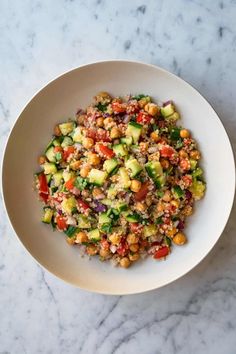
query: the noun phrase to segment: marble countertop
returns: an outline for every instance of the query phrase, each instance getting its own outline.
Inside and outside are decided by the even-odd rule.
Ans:
[[[102,59],[121,58],[140,60],[161,66],[177,74],[195,86],[215,107],[230,137],[235,152],[236,146],[236,103],[235,99],[236,85],[236,0],[213,1],[209,0],[152,0],[146,1],[70,0],[34,0],[16,1],[1,0],[0,5],[0,154],[1,159],[6,139],[15,119],[31,96],[51,79],[63,72],[84,63]],[[6,218],[6,214],[0,200],[0,353],[54,354],[73,353],[103,354],[142,353],[146,354],[169,353],[234,354],[236,350],[236,241],[235,229],[236,221],[234,208],[227,226],[220,240],[203,262],[187,275],[166,287],[144,294],[128,296],[104,296],[86,292],[65,284],[44,270],[30,257],[17,240]]]

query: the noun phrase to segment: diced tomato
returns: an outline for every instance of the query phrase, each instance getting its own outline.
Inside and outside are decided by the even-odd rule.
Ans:
[[[145,199],[147,194],[149,191],[149,182],[144,182],[146,183],[143,183],[140,189],[136,194],[135,192],[134,199],[137,201],[141,201]]]
[[[48,199],[49,195],[49,189],[47,183],[46,177],[44,173],[42,173],[38,175],[39,187],[39,195],[42,200],[46,203]]]
[[[54,150],[55,153],[60,152],[62,153],[63,152],[63,148],[60,146],[56,146],[55,145]]]
[[[109,250],[110,246],[109,242],[105,239],[102,239],[101,241],[101,245],[104,250]]]
[[[139,112],[140,108],[138,102],[136,101],[131,101],[133,102],[129,102],[126,109],[127,114],[133,114]]]
[[[91,138],[95,141],[108,142],[112,141],[111,140],[109,133],[109,132],[103,129],[97,129],[99,130],[93,129],[88,129],[86,133],[86,136]]]
[[[65,186],[67,190],[72,190],[74,187],[74,183],[76,178],[74,177],[70,178],[66,183],[65,181]]]
[[[191,186],[192,184],[192,176],[190,175],[183,175],[181,179],[184,185],[184,188],[187,188]]]
[[[147,240],[141,240],[140,242],[140,246],[146,249],[147,248],[151,245],[150,244]]]
[[[149,124],[152,118],[152,117],[147,114],[148,113],[143,112],[139,112],[139,113],[136,119],[137,123],[144,124]]]
[[[84,212],[90,208],[90,206],[85,202],[81,199],[77,199],[77,201],[79,208],[81,208]]]
[[[141,233],[143,229],[143,225],[138,223],[130,223],[130,226],[129,224],[131,232],[137,234],[141,234]]]
[[[175,154],[175,149],[168,145],[165,145],[161,147],[160,152],[161,157],[170,158]]]
[[[179,165],[181,169],[185,171],[190,170],[191,167],[189,159],[185,158],[187,159],[180,159]]]
[[[39,193],[40,198],[46,203],[48,200],[49,195],[45,193]]]
[[[66,160],[68,159],[69,155],[74,153],[75,151],[75,147],[73,146],[69,146],[65,148],[63,154],[63,159]]]
[[[59,229],[62,230],[66,230],[67,226],[66,219],[62,216],[57,216],[56,219],[56,223]]]
[[[112,149],[111,149],[104,145],[99,144],[98,147],[99,152],[103,155],[108,159],[113,158],[111,157],[115,156],[115,154]]]
[[[117,252],[119,255],[124,256],[127,252],[127,251],[129,248],[128,243],[123,239],[122,239],[120,244],[116,251],[117,251]]]
[[[115,101],[117,102],[113,102],[112,105],[112,109],[114,113],[122,113],[126,112],[126,104],[122,103]]]
[[[165,246],[159,249],[154,253],[154,257],[155,259],[159,259],[165,257],[169,254],[169,247]]]

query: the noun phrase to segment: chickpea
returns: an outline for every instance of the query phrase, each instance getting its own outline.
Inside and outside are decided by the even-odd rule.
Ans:
[[[110,117],[106,117],[108,118],[105,118],[103,122],[104,124],[105,129],[111,128],[115,123],[113,119]]]
[[[187,158],[188,156],[187,152],[182,149],[179,151],[179,156],[182,158]]]
[[[148,148],[148,144],[149,146],[148,142],[142,142],[139,144],[140,148],[141,153],[142,152],[146,152]]]
[[[189,205],[187,205],[183,208],[182,212],[185,216],[189,216],[192,215],[193,211],[193,207]]]
[[[186,129],[181,129],[180,132],[180,137],[183,138],[189,138],[190,136],[190,132]]]
[[[161,159],[160,162],[163,169],[166,170],[169,168],[170,164],[168,160],[166,159]]]
[[[129,259],[132,261],[137,261],[140,257],[139,253],[135,253],[133,254],[129,254]]]
[[[75,240],[72,236],[71,238],[69,237],[68,236],[66,240],[69,245],[74,245],[75,244]]]
[[[105,196],[100,188],[95,187],[92,192],[93,197],[96,199],[101,199],[105,197]]]
[[[192,150],[190,153],[190,158],[194,159],[195,160],[199,160],[201,156],[199,151],[197,150]]]
[[[131,180],[131,184],[130,187],[131,191],[135,192],[135,193],[139,191],[142,185],[142,183],[140,181],[136,180]]]
[[[139,249],[139,244],[137,243],[135,244],[131,244],[129,247],[131,252],[132,252],[136,253]]]
[[[113,139],[119,138],[121,136],[121,132],[117,127],[113,127],[110,132],[110,138]]]
[[[95,97],[96,101],[99,102],[110,102],[111,100],[111,96],[106,92],[99,92]]]
[[[98,252],[97,246],[92,244],[90,246],[89,244],[86,248],[86,250],[87,254],[92,256],[97,254]]]
[[[83,125],[83,124],[86,119],[86,115],[82,114],[83,115],[79,115],[77,118],[77,121],[79,125]]]
[[[114,233],[110,235],[109,238],[110,242],[115,245],[118,245],[120,243],[121,237],[121,236],[116,233]]]
[[[104,118],[102,117],[98,117],[96,121],[96,125],[99,127],[103,127],[104,123]]]
[[[158,213],[160,213],[164,211],[165,209],[165,204],[161,202],[160,201],[157,205],[156,209]]]
[[[139,106],[140,108],[144,108],[144,106],[150,102],[150,98],[148,97],[144,97],[138,101]]]
[[[59,125],[56,125],[54,128],[54,135],[57,136],[61,136],[62,135],[61,131],[59,127]]]
[[[149,161],[159,161],[160,157],[160,153],[158,151],[154,153],[149,155],[148,158]]]
[[[70,163],[70,168],[73,170],[78,170],[80,167],[82,162],[79,160],[77,161],[73,161],[75,162]]]
[[[86,233],[82,231],[80,232],[76,235],[76,241],[74,242],[78,243],[81,243],[88,242],[88,237]]]
[[[166,190],[162,198],[165,202],[170,202],[171,198],[171,194],[169,190]]]
[[[90,153],[88,156],[88,161],[90,164],[96,166],[94,165],[99,165],[101,161],[100,156],[95,153]]]
[[[110,251],[103,248],[101,248],[99,252],[99,255],[103,258],[108,258],[110,255]]]
[[[157,132],[155,131],[150,134],[150,138],[155,142],[158,142],[159,141],[159,137]]]
[[[91,169],[92,168],[88,165],[84,165],[80,170],[80,176],[84,178],[86,178],[88,175]]]
[[[171,202],[171,206],[172,205],[177,208],[178,208],[180,204],[179,200],[173,200],[175,199],[171,200],[170,204]]]
[[[44,156],[40,156],[38,159],[38,163],[41,165],[45,163],[46,161],[46,157]]]
[[[144,108],[145,111],[152,116],[154,116],[158,114],[159,112],[159,108],[156,104],[152,103],[147,103]]]
[[[147,206],[145,203],[141,202],[137,202],[135,206],[138,211],[142,212],[146,210]]]
[[[120,260],[120,266],[124,268],[128,268],[129,267],[131,263],[129,259],[130,258],[124,257]]]
[[[140,238],[136,235],[132,233],[129,233],[127,237],[127,241],[129,245],[133,244],[137,244],[139,239]]]
[[[153,201],[152,196],[147,196],[145,200],[147,206],[149,207],[152,203]]]
[[[92,138],[84,137],[82,141],[82,146],[83,144],[84,148],[88,149],[92,148],[94,144],[94,140]]]
[[[182,245],[186,243],[187,241],[186,236],[181,232],[179,232],[174,236],[173,241],[176,245]]]
[[[176,233],[177,233],[177,230],[174,226],[173,228],[166,231],[166,235],[172,238],[173,238]]]

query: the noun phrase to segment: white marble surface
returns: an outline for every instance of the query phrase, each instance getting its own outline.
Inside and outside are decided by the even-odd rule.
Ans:
[[[195,86],[212,104],[219,114],[230,136],[235,151],[236,148],[236,105],[235,101],[236,83],[236,1],[186,0],[113,1],[103,0],[92,1],[32,0],[0,0],[0,155],[13,122],[33,93],[57,75],[80,64],[100,59],[125,58],[140,60],[159,65],[179,75]],[[63,283],[39,267],[18,242],[8,222],[1,202],[0,215],[0,353],[55,354],[94,353],[103,354],[142,353],[146,354],[169,353],[197,353],[232,354],[236,352],[236,239],[235,231],[236,221],[234,208],[229,222],[219,242],[205,260],[189,274],[167,287],[144,294],[124,297],[110,297],[85,292]]]

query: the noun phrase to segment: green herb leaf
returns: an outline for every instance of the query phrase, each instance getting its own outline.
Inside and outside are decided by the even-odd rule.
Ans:
[[[105,112],[107,109],[107,104],[103,104],[99,102],[96,106],[100,111]]]
[[[143,98],[147,97],[147,95],[142,94],[138,94],[140,95],[132,96],[132,99],[141,100]]]
[[[72,236],[73,238],[75,231],[76,233],[77,227],[75,227],[71,225],[70,225],[66,231],[63,232],[67,235],[67,236],[71,238]]]
[[[112,231],[112,224],[110,223],[106,223],[101,226],[101,230],[106,233],[111,233]]]
[[[159,225],[163,223],[162,216],[161,216],[157,218],[155,222],[155,224]]]
[[[171,128],[170,133],[170,139],[173,140],[179,140],[180,138],[180,131],[181,129],[177,127],[173,128]]]
[[[89,183],[88,182],[87,180],[79,176],[78,176],[75,181],[74,183],[75,187],[82,191],[83,190],[87,187]]]
[[[172,241],[169,237],[165,236],[165,242],[168,247],[171,247],[172,243]]]

